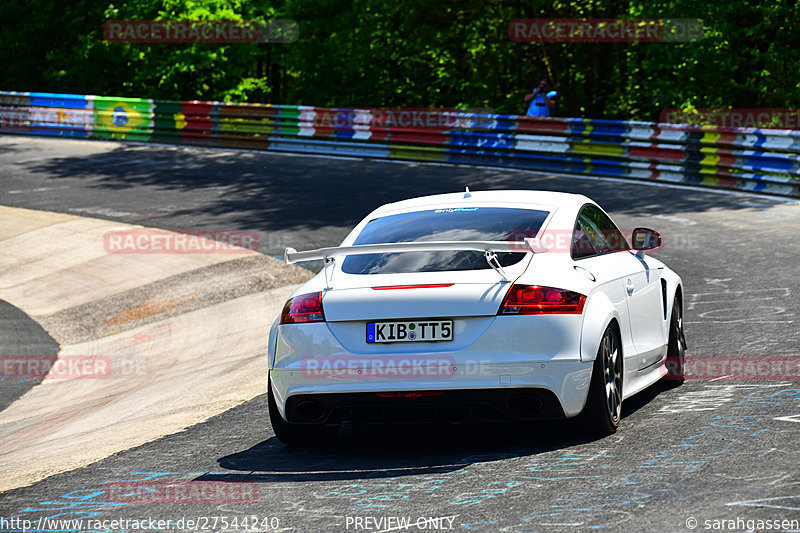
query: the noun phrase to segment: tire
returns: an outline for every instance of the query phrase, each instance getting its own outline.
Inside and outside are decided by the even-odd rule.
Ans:
[[[669,333],[666,362],[667,373],[663,379],[665,385],[669,387],[677,387],[684,383],[686,375],[685,355],[686,347],[686,343],[683,328],[683,323],[682,310],[679,299],[676,297],[674,301],[672,310]]]
[[[622,363],[621,343],[614,327],[610,324],[603,334],[594,363],[591,382],[585,407],[582,413],[583,423],[587,430],[592,434],[609,435],[616,432],[621,419],[623,370]]]
[[[303,446],[328,442],[335,438],[338,428],[334,427],[327,427],[322,424],[292,424],[283,419],[277,407],[270,384],[268,386],[268,400],[269,416],[271,425],[276,437],[282,442],[290,446]]]

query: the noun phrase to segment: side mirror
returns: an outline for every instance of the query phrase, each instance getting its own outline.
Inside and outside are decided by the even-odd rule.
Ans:
[[[632,245],[634,250],[650,250],[662,248],[662,239],[660,233],[654,230],[647,228],[640,228],[633,229],[632,236]]]

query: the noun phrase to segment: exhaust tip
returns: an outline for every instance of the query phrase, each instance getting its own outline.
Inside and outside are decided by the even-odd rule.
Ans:
[[[520,393],[511,396],[507,402],[508,409],[512,412],[513,415],[520,417],[531,417],[543,409],[544,403],[538,395],[531,393]]]
[[[295,411],[300,418],[307,422],[313,422],[321,420],[324,416],[324,410],[322,406],[319,402],[312,400],[303,400],[297,404]]]

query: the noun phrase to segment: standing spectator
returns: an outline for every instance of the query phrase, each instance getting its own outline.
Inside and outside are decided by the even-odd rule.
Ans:
[[[540,82],[539,86],[530,93],[525,96],[525,102],[530,102],[526,115],[529,116],[541,116],[546,117],[553,116],[556,104],[555,99],[558,93],[551,89],[547,78],[543,78]]]

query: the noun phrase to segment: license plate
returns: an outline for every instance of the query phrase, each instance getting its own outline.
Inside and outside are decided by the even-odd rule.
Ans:
[[[414,321],[392,321],[368,322],[366,326],[366,343],[374,343],[419,342],[453,341],[453,320],[416,320]]]

